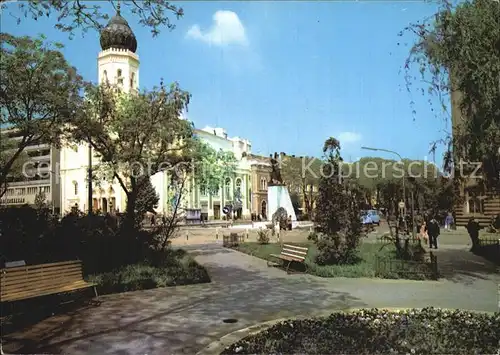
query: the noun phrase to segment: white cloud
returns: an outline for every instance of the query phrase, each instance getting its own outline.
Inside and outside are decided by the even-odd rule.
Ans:
[[[356,142],[360,141],[362,137],[360,134],[353,132],[343,132],[338,135],[338,140],[339,140],[341,144],[347,144]]]
[[[208,30],[202,31],[199,25],[194,25],[187,31],[187,37],[205,42],[211,45],[223,46],[232,44],[243,45],[247,45],[248,41],[245,29],[236,12],[219,10],[213,16],[213,26]]]

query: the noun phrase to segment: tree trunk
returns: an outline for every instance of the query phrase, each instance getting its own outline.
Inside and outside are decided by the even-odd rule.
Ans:
[[[135,211],[137,196],[137,179],[134,177],[130,177],[131,187],[127,193],[127,198],[126,213],[124,222],[124,226],[126,231],[134,231],[137,227],[141,227],[136,225],[135,216]]]

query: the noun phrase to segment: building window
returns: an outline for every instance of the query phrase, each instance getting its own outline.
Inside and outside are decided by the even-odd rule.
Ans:
[[[75,180],[73,183],[74,187],[74,195],[78,195],[78,184]]]
[[[135,73],[131,73],[130,82],[130,88],[133,89],[134,89],[135,85],[134,87],[135,77]]]
[[[467,213],[474,214],[482,214],[484,210],[484,206],[483,199],[482,199],[475,197],[470,197],[467,201]]]
[[[107,72],[105,69],[103,72],[103,80],[105,83],[109,83],[109,81],[107,76]]]
[[[123,85],[123,82],[122,71],[123,70],[119,69],[117,71],[117,81],[119,85]]]
[[[229,178],[228,177],[225,181],[225,191],[226,199],[231,199],[231,179]]]
[[[237,179],[236,182],[236,192],[237,196],[241,198],[241,186],[242,182],[241,179]]]
[[[267,180],[265,178],[261,178],[260,183],[260,189],[263,190],[267,190]]]
[[[483,214],[484,212],[484,200],[487,196],[482,196],[481,193],[482,191],[472,189],[466,192],[465,212],[471,214]]]
[[[200,195],[202,196],[206,196],[207,194],[207,190],[205,185],[201,185],[203,186],[200,186]]]

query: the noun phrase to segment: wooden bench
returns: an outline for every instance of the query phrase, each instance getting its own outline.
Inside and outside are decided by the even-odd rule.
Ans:
[[[270,257],[278,259],[282,261],[284,266],[286,262],[285,272],[289,273],[289,268],[292,262],[296,262],[301,263],[306,266],[305,259],[307,255],[308,251],[308,247],[301,247],[289,244],[284,244],[281,251],[279,255],[275,254],[270,254]],[[275,265],[277,264],[270,261],[268,261],[268,266]]]
[[[65,293],[93,287],[96,298],[98,301],[98,296],[95,284],[89,283],[83,279],[82,266],[81,261],[66,261],[46,264],[32,265],[0,269],[0,298],[1,302],[11,302],[54,294]]]

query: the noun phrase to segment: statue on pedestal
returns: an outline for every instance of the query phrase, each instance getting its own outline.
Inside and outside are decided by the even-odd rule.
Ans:
[[[278,160],[278,155],[276,152],[274,155],[274,158],[271,154],[270,157],[272,170],[271,173],[270,185],[284,185],[281,175],[280,168],[280,164]]]

